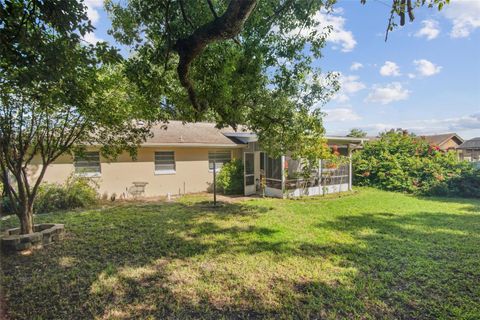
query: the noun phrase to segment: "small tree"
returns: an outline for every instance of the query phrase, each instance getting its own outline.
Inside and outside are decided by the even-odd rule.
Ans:
[[[120,68],[109,67],[108,63],[118,59],[115,51],[102,44],[95,46],[82,44],[80,36],[92,30],[83,3],[75,1],[63,1],[61,7],[52,7],[45,2],[35,1],[10,1],[1,5],[0,52],[0,175],[6,194],[10,200],[13,210],[19,218],[22,234],[33,233],[33,205],[41,182],[49,165],[61,155],[86,145],[101,145],[105,154],[114,155],[124,149],[134,152],[134,147],[145,138],[149,131],[148,124],[139,128],[132,119],[152,119],[155,111],[144,112],[144,101],[137,96],[135,90],[125,91],[127,85]],[[30,164],[35,157],[41,164],[37,172],[32,172]]]

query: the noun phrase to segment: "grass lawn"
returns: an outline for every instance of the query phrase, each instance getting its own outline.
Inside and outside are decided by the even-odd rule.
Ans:
[[[447,319],[480,319],[480,200],[421,198],[361,188],[358,193],[339,197],[296,200],[258,199],[227,205],[220,209],[211,209],[202,202],[205,198],[189,196],[175,203],[149,203],[125,205],[99,210],[50,214],[37,217],[37,221],[64,223],[68,232],[66,240],[28,255],[2,256],[1,283],[9,317],[13,319],[36,319],[211,318],[252,318]],[[2,229],[12,227],[17,219],[9,219],[1,224]]]

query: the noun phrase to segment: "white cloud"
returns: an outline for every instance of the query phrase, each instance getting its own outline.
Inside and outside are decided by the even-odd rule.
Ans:
[[[386,61],[382,67],[380,69],[380,74],[383,76],[400,76],[400,69],[398,65],[394,62],[390,61]]]
[[[417,134],[435,134],[449,132],[460,132],[470,130],[480,130],[480,113],[450,118],[437,119],[417,120],[403,121],[395,123],[379,123],[362,126],[360,128],[369,132],[369,134],[373,134],[393,128],[402,128]]]
[[[332,97],[332,100],[337,102],[342,103],[346,102],[350,100],[349,96],[343,93],[339,92]]]
[[[87,9],[87,15],[92,24],[94,25],[99,21],[100,17],[99,8],[100,10],[103,6],[103,0],[85,0],[84,3],[86,5]],[[86,42],[93,44],[97,43],[99,41],[103,41],[103,39],[99,38],[92,32],[91,33],[87,33],[83,38]]]
[[[366,88],[366,85],[360,81],[358,76],[352,75],[344,75],[341,73],[339,73],[339,77],[340,89],[335,95],[332,100],[339,102],[345,102],[349,100],[349,95],[353,94],[357,92]]]
[[[84,3],[87,7],[87,15],[91,22],[94,24],[100,19],[99,9],[103,7],[103,0],[85,0]]]
[[[443,15],[452,22],[452,28],[450,34],[451,38],[462,38],[467,37],[476,29],[480,27],[480,1],[476,0],[454,0],[448,5],[444,6]]]
[[[416,66],[416,68],[418,72],[421,76],[427,77],[432,76],[440,72],[442,68],[441,66],[438,66],[429,61],[425,59],[421,59],[419,60],[414,60],[413,62]]]
[[[83,37],[84,41],[85,41],[91,44],[95,44],[100,41],[103,41],[103,39],[99,38],[94,34],[96,33],[90,32],[92,33],[88,33]]]
[[[358,62],[354,62],[350,67],[350,70],[355,71],[359,70],[359,69],[363,68],[363,64]]]
[[[408,73],[407,77],[408,75],[408,78],[412,79],[416,78],[416,75],[413,73]]]
[[[476,113],[474,114],[451,118],[422,120],[414,121],[414,123],[418,128],[428,132],[439,132],[458,131],[474,129],[480,129],[480,113]]]
[[[327,113],[326,120],[326,121],[333,122],[341,122],[352,121],[356,121],[361,119],[362,118],[351,109],[351,108],[346,107],[344,108],[339,108],[323,110]]]
[[[313,31],[320,35],[327,33],[328,27],[332,28],[326,39],[327,42],[332,42],[335,46],[332,48],[336,49],[337,45],[341,46],[341,52],[349,52],[353,50],[357,43],[352,32],[345,29],[346,19],[342,16],[343,10],[342,8],[338,8],[329,13],[324,10],[318,11],[313,18],[316,25],[306,28],[296,28],[287,33],[289,37],[295,37],[299,35],[306,36],[310,35]],[[272,27],[272,32],[278,32],[278,26]]]
[[[342,90],[348,94],[351,94],[359,91],[366,88],[365,84],[360,81],[359,82],[359,77],[354,75],[341,75],[340,78],[340,82]]]
[[[415,34],[416,37],[426,37],[428,41],[429,40],[435,39],[439,34],[440,32],[439,25],[437,21],[432,19],[422,20],[423,27],[416,33]]]
[[[380,103],[384,105],[397,101],[405,100],[410,96],[410,91],[403,88],[401,83],[395,82],[383,86],[375,85],[372,90],[364,101],[367,102]]]

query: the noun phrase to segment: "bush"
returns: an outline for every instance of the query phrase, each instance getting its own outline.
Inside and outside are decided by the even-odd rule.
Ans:
[[[13,212],[10,200],[7,196],[1,196],[0,199],[0,215],[6,215],[13,214]]]
[[[244,189],[243,176],[243,164],[241,160],[237,159],[223,165],[220,171],[217,176],[217,190],[225,194],[242,194]]]
[[[91,185],[91,183],[88,179],[82,178],[71,178],[64,184],[59,184],[45,183],[41,185],[36,199],[34,205],[34,211],[37,213],[44,213],[53,211],[87,207],[96,204],[98,201],[98,195],[95,187]]]
[[[479,174],[468,162],[459,161],[456,152],[443,152],[436,147],[430,145],[424,140],[400,131],[391,131],[381,135],[379,139],[365,144],[364,149],[354,154],[353,158],[354,176],[354,184],[359,185],[376,187],[381,189],[427,195],[441,195],[471,197],[480,197]]]
[[[480,198],[480,169],[473,169],[471,170],[466,170],[459,175],[452,177],[444,182],[435,186],[431,188],[429,193],[430,195],[449,196],[457,196],[475,198]]]

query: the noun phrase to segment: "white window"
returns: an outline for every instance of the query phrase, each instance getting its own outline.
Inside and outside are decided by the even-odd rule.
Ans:
[[[175,156],[174,151],[158,151],[160,152],[155,152],[155,174],[172,174],[176,172]]]
[[[85,152],[79,155],[75,155],[74,160],[75,173],[81,176],[90,177],[101,176],[101,169],[100,156],[99,152]]]
[[[217,150],[213,151],[209,151],[208,153],[209,163],[209,170],[213,170],[213,163],[215,160],[216,169],[217,171],[221,169],[222,166],[226,163],[231,161],[231,151],[227,150]]]

